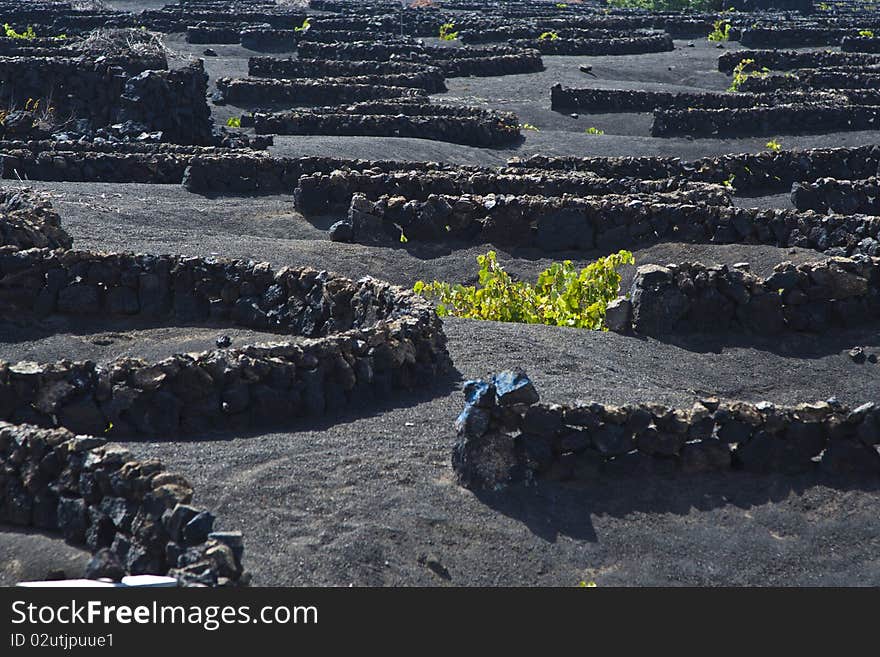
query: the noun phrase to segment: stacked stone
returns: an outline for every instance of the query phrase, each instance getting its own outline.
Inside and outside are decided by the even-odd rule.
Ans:
[[[471,107],[430,104],[403,98],[398,102],[378,101],[289,112],[267,113],[255,113],[252,118],[257,134],[308,135],[324,134],[331,135],[405,137],[435,140],[480,147],[497,147],[517,142],[520,138],[519,118],[514,114]]]
[[[596,112],[646,112],[661,109],[687,110],[691,108],[704,109],[727,109],[772,106],[782,103],[788,103],[848,101],[849,97],[843,93],[818,92],[756,93],[744,93],[730,94],[706,92],[673,92],[584,88],[580,89],[566,88],[558,83],[551,88],[551,109],[556,111],[577,110]]]
[[[536,50],[500,46],[489,48],[454,48],[432,47],[415,44],[363,42],[326,44],[317,42],[302,42],[298,48],[299,55],[307,59],[388,61],[394,59],[439,67],[447,77],[508,75],[537,72],[544,69],[540,53]]]
[[[875,176],[880,165],[880,145],[865,145],[856,147],[823,148],[800,150],[765,151],[758,153],[733,154],[708,157],[687,162],[676,158],[652,156],[636,157],[575,157],[533,156],[523,159],[514,157],[508,161],[508,166],[514,168],[588,172],[604,177],[613,178],[630,176],[645,179],[657,179],[671,177],[683,177],[695,181],[722,183],[732,181],[738,191],[753,191],[777,189],[790,190],[793,183],[807,181],[811,182],[824,177],[843,179],[860,179]]]
[[[661,474],[670,475],[739,469],[758,473],[811,471],[819,468],[840,475],[880,475],[880,410],[872,402],[851,409],[834,400],[785,407],[766,402],[726,402],[713,398],[699,400],[689,409],[649,403],[619,406],[582,402],[572,406],[542,403],[531,381],[523,372],[502,372],[490,380],[468,381],[464,387],[466,406],[454,424],[458,437],[451,456],[458,483],[472,489],[500,489],[513,484],[544,480],[597,482],[609,476]]]
[[[824,333],[836,328],[848,328],[874,322],[880,315],[880,259],[866,256],[852,258],[838,257],[796,266],[789,262],[778,263],[770,277],[762,278],[750,272],[747,264],[706,266],[699,263],[686,263],[665,266],[647,265],[638,268],[629,295],[610,304],[605,322],[610,330],[657,337],[697,333],[747,333],[763,335],[777,335],[788,332]]]
[[[0,255],[19,249],[48,248],[71,248],[72,240],[61,225],[60,217],[52,208],[48,198],[31,189],[1,189],[0,194]]]
[[[687,136],[706,137],[764,136],[787,134],[817,133],[856,130],[873,130],[880,122],[880,94],[875,90],[866,90],[857,96],[873,104],[866,105],[852,104],[856,99],[835,103],[822,99],[817,102],[781,104],[770,107],[758,107],[723,109],[658,110],[654,112],[651,134],[656,137]]]
[[[608,179],[592,175],[545,172],[523,172],[517,169],[501,170],[463,168],[449,171],[432,171],[418,170],[385,172],[378,170],[362,170],[350,169],[301,176],[294,191],[294,200],[297,210],[307,214],[320,214],[348,208],[354,195],[359,194],[374,202],[385,195],[392,197],[399,196],[411,200],[425,201],[430,195],[456,196],[466,194],[485,196],[490,194],[507,195],[563,196],[567,194],[584,197],[614,194],[652,194],[672,192],[682,192],[685,198],[692,200],[716,201],[729,205],[717,195],[728,193],[717,186],[705,183],[693,183],[680,178],[668,178],[660,180],[642,180],[631,178]]]
[[[870,66],[880,64],[880,56],[866,53],[854,53],[827,51],[762,50],[739,50],[723,53],[718,59],[718,70],[728,75],[732,74],[735,67],[744,59],[750,59],[754,61],[751,68],[759,70],[765,67],[771,70],[789,70],[805,68],[822,68],[840,66]]]
[[[303,415],[318,415],[398,389],[426,385],[449,366],[442,326],[430,304],[410,291],[368,278],[354,281],[309,269],[282,268],[276,272],[266,263],[193,258],[30,249],[0,255],[0,306],[22,316],[73,315],[138,317],[193,322],[212,321],[311,338],[171,357],[155,364],[125,357],[104,365],[63,361],[54,364],[0,363],[0,419],[50,426],[64,426],[83,433],[162,436],[234,426],[246,427],[284,421]]]
[[[880,255],[880,218],[860,215],[821,215],[814,212],[730,207],[724,190],[686,192],[620,197],[609,195],[595,198],[516,196],[429,196],[425,202],[396,197],[383,197],[374,202],[359,194],[353,197],[348,219],[352,239],[363,243],[382,242],[398,238],[402,229],[408,240],[489,243],[507,246],[530,246],[550,251],[576,249],[608,251],[661,241],[728,244],[743,243],[809,248],[836,256],[857,254]],[[699,204],[694,204],[694,194],[703,198]]]
[[[340,169],[392,171],[398,170],[435,171],[450,170],[450,165],[428,162],[421,163],[390,161],[375,161],[321,157],[282,158],[261,154],[242,153],[235,155],[209,155],[191,158],[183,176],[183,184],[190,192],[206,194],[245,193],[288,193],[295,188],[300,176],[318,173],[328,173]]]
[[[840,67],[825,69],[801,69],[785,75],[770,75],[765,77],[755,76],[748,77],[740,86],[740,91],[751,93],[762,93],[780,91],[819,89],[835,90],[846,89],[868,89],[873,90],[880,89],[880,70],[873,68],[869,69],[864,67]]]
[[[829,212],[841,214],[861,214],[880,215],[880,180],[876,176],[863,180],[839,180],[832,178],[822,178],[812,183],[797,183],[793,186],[791,196],[792,202],[798,210],[813,210],[824,213]]]
[[[800,48],[824,46],[842,46],[844,41],[854,32],[851,28],[840,27],[800,26],[795,24],[789,27],[769,26],[750,27],[743,30],[739,40],[742,46],[750,48]]]
[[[267,57],[251,57],[249,61],[248,75],[252,77],[287,79],[304,78],[333,77],[387,76],[389,80],[404,80],[403,76],[412,76],[424,82],[424,88],[430,93],[441,93],[446,91],[443,72],[439,68],[411,62],[389,61],[385,62],[337,60],[293,59],[279,59]]]
[[[606,39],[572,38],[559,37],[555,39],[548,38],[542,39],[514,39],[510,41],[511,45],[526,48],[533,48],[537,50],[543,55],[592,56],[626,55],[674,51],[673,39],[668,33],[654,35],[636,36],[624,36]]]
[[[334,78],[300,79],[224,78],[217,79],[217,87],[223,102],[244,106],[264,105],[282,103],[298,105],[327,105],[406,97],[428,97],[422,86],[427,81],[411,75],[399,76],[369,76]]]
[[[862,53],[871,53],[876,54],[880,53],[880,38],[869,36],[845,36],[840,42],[841,51],[845,52]]]
[[[168,71],[164,55],[147,56],[91,57],[0,57],[0,101],[13,106],[20,105],[24,98],[42,102],[42,111],[48,112],[50,102],[53,116],[84,120],[94,129],[105,128],[117,124],[139,125],[138,132],[155,133],[164,140],[187,144],[207,145],[215,143],[210,109],[207,104],[207,77],[200,59],[178,70]]]
[[[249,577],[242,568],[243,545],[241,532],[214,531],[215,516],[209,511],[191,504],[194,489],[183,476],[166,471],[158,460],[137,461],[123,446],[110,444],[103,438],[75,434],[63,429],[43,429],[28,425],[13,425],[0,421],[0,523],[58,532],[70,543],[86,547],[97,555],[87,567],[86,577],[108,577],[118,581],[125,575],[151,574],[175,576],[182,585],[225,586],[248,583]]]

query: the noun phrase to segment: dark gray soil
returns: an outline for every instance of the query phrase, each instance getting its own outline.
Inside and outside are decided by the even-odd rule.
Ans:
[[[217,512],[222,528],[244,530],[246,563],[258,585],[574,585],[586,578],[604,585],[880,585],[880,492],[877,480],[843,482],[816,476],[717,476],[639,479],[613,478],[592,486],[547,485],[478,496],[453,484],[450,462],[454,418],[462,407],[461,381],[513,367],[525,367],[545,400],[655,401],[688,405],[701,396],[793,403],[834,397],[851,404],[877,400],[880,366],[853,363],[845,352],[858,344],[880,354],[880,330],[768,342],[736,335],[662,342],[560,328],[449,320],[445,324],[456,372],[426,390],[393,399],[378,408],[357,409],[317,424],[292,424],[287,432],[206,436],[163,442],[133,442],[128,445],[138,456],[157,456],[192,480],[200,503]],[[418,278],[473,282],[476,256],[490,247],[448,248],[405,245],[395,249],[331,244],[323,231],[338,216],[306,220],[293,211],[291,196],[206,199],[172,186],[33,183],[50,192],[78,248],[229,256],[330,269],[355,277],[371,275],[409,286]],[[338,137],[278,137],[275,153],[502,164],[508,156],[529,154],[614,155],[674,154],[686,157],[763,150],[765,140],[663,140],[649,137],[649,115],[582,115],[577,119],[549,111],[549,86],[556,82],[620,88],[723,90],[730,80],[716,71],[717,49],[698,39],[693,49],[678,41],[675,52],[621,57],[545,57],[547,71],[535,75],[451,80],[443,99],[518,111],[522,122],[538,126],[518,149],[491,151],[421,140]],[[151,358],[210,346],[217,334],[230,333],[236,342],[265,337],[213,327],[146,327],[56,324],[25,327],[0,324],[0,358],[12,360],[70,357],[104,360],[122,354]],[[696,260],[727,263],[746,261],[763,274],[783,260],[817,260],[816,252],[741,245],[719,246],[666,243],[636,250],[638,264]],[[71,550],[56,540],[0,531],[0,584],[38,575],[66,559]],[[851,145],[877,141],[877,132],[779,138],[784,147]],[[517,276],[532,278],[552,260],[537,252],[498,250],[500,259]],[[220,57],[207,59],[211,75],[244,75],[248,52],[236,46],[214,46]],[[786,194],[736,200],[747,206],[790,207]],[[169,45],[197,55],[205,48],[169,36]],[[452,577],[443,580],[423,563],[437,558]],[[559,254],[582,263],[600,254]],[[596,78],[579,73],[578,64],[592,63]],[[226,106],[215,113],[222,120],[241,111]],[[583,134],[591,125],[606,131],[601,137]]]

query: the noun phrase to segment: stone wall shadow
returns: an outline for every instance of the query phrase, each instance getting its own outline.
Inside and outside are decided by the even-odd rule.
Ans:
[[[529,486],[517,485],[498,491],[475,491],[477,498],[494,510],[527,526],[532,533],[550,542],[556,542],[560,536],[593,542],[599,540],[591,517],[604,515],[621,518],[637,513],[673,514],[685,516],[693,509],[705,511],[730,505],[743,509],[784,500],[792,494],[800,495],[810,488],[821,486],[843,491],[859,491],[880,496],[880,477],[864,475],[832,475],[818,471],[794,475],[782,474],[755,474],[737,471],[711,474],[666,476],[655,475],[608,477],[590,484],[576,483],[542,482]]]

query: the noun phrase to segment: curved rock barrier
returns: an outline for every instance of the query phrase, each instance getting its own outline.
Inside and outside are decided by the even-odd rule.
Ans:
[[[798,90],[802,91],[811,89],[830,90],[866,89],[873,90],[880,89],[880,70],[855,67],[842,67],[833,69],[801,69],[785,75],[770,75],[766,77],[752,76],[743,81],[739,90],[745,92],[764,93],[791,90]]]
[[[397,58],[405,61],[422,63],[440,68],[446,77],[479,76],[494,76],[538,72],[544,69],[540,53],[533,49],[523,49],[499,46],[490,48],[450,48],[397,44],[383,44],[368,42],[324,44],[316,42],[304,42],[299,45],[298,54],[305,59],[388,61]]]
[[[696,93],[584,88],[578,89],[562,87],[560,83],[551,87],[551,109],[557,111],[579,110],[597,112],[644,112],[666,109],[688,110],[692,108],[699,109],[723,109],[750,108],[760,106],[774,106],[781,103],[793,103],[847,101],[847,95],[817,92],[753,93]]]
[[[542,33],[549,32],[554,32],[558,38],[566,39],[609,40],[620,38],[630,38],[634,36],[650,36],[649,32],[635,34],[621,30],[616,30],[597,28],[559,27],[555,24],[540,22],[546,29],[539,27],[535,24],[508,24],[495,27],[477,26],[473,28],[459,29],[458,39],[465,44],[479,44],[505,42],[512,40],[521,40],[533,43],[539,41]]]
[[[451,169],[449,165],[427,162],[369,161],[319,157],[285,158],[250,153],[246,154],[195,157],[191,159],[183,175],[183,184],[189,191],[202,194],[253,193],[269,194],[274,193],[291,193],[301,176],[318,173],[330,173],[339,169],[391,171],[403,170],[428,171]]]
[[[839,27],[805,27],[801,26],[783,27],[778,26],[770,27],[758,26],[760,27],[750,27],[742,30],[739,40],[742,46],[749,48],[798,48],[842,45],[842,41],[854,34],[854,29]]]
[[[296,50],[301,39],[302,35],[294,29],[269,28],[251,25],[240,31],[240,43],[243,48],[260,52],[288,52]]]
[[[167,471],[158,459],[138,460],[122,446],[108,443],[105,438],[73,434],[65,429],[45,429],[29,425],[14,425],[0,421],[0,465],[3,471],[0,493],[0,522],[60,533],[70,543],[86,547],[97,555],[86,570],[89,577],[109,577],[118,581],[125,575],[153,574],[175,577],[183,585],[226,586],[248,583],[250,577],[242,568],[243,546],[241,533],[236,531],[214,531],[215,515],[208,510],[192,505],[193,488],[182,475]]]
[[[832,178],[822,178],[812,183],[796,183],[793,187],[791,195],[792,202],[798,210],[813,210],[824,213],[829,211],[840,214],[861,214],[880,215],[880,179],[873,177],[865,180],[839,180]]]
[[[609,179],[579,174],[526,173],[460,169],[448,171],[432,170],[390,171],[346,169],[300,176],[293,193],[296,209],[305,214],[318,214],[347,209],[354,195],[359,194],[374,202],[383,196],[400,196],[408,200],[425,201],[432,195],[513,195],[556,196],[571,195],[584,197],[614,194],[650,194],[681,191],[687,199],[695,201],[721,202],[718,192],[723,190],[717,186],[671,178],[647,181],[631,178]]]
[[[248,73],[250,77],[285,79],[337,77],[358,77],[369,76],[375,78],[386,75],[389,80],[398,79],[403,81],[405,75],[424,82],[423,88],[430,93],[440,93],[446,91],[445,79],[442,71],[438,68],[417,63],[393,61],[382,62],[338,60],[282,59],[266,57],[251,57],[248,63]],[[409,86],[402,83],[396,86]]]
[[[0,190],[0,253],[13,249],[50,248],[71,248],[72,240],[62,227],[60,217],[53,209],[47,197],[29,189],[7,189]]]
[[[507,165],[513,168],[588,172],[599,176],[611,178],[631,176],[644,179],[656,179],[672,177],[682,177],[689,180],[719,183],[731,180],[738,191],[789,190],[794,182],[810,182],[825,177],[844,179],[861,179],[875,176],[880,165],[880,145],[865,146],[772,151],[707,157],[687,162],[677,158],[653,156],[635,157],[597,157],[587,158],[571,157],[533,156],[526,158],[511,158]]]
[[[324,104],[358,102],[365,99],[346,94],[344,90],[322,89],[314,96],[310,93],[310,87],[326,87],[356,85],[360,86],[367,85],[382,89],[386,94],[386,98],[406,96],[399,88],[409,88],[414,90],[413,94],[440,93],[447,90],[442,74],[427,72],[390,74],[374,74],[331,77],[277,78],[222,78],[217,81],[217,86],[225,101],[234,103],[242,101],[252,103],[263,101],[275,102],[284,101],[298,102],[303,98],[308,102]],[[377,95],[375,99],[382,98]]]
[[[845,36],[840,42],[841,51],[845,52],[862,53],[872,53],[876,54],[880,53],[880,38],[876,37],[850,36]]]
[[[838,256],[858,254],[880,255],[880,217],[862,216],[821,215],[813,212],[730,207],[727,192],[719,190],[713,199],[711,190],[694,192],[670,192],[663,194],[590,197],[468,196],[431,196],[425,201],[413,201],[400,197],[382,197],[375,203],[360,195],[354,195],[347,220],[353,241],[386,242],[399,239],[402,232],[409,241],[459,241],[537,248],[549,251],[573,249],[611,251],[640,244],[668,241],[727,244],[746,243],[808,248]],[[693,204],[694,195],[703,199],[700,204]]]
[[[765,67],[772,70],[789,70],[803,68],[822,68],[832,66],[868,66],[880,64],[880,57],[871,54],[828,51],[809,51],[803,52],[788,50],[739,50],[725,53],[720,56],[718,62],[718,70],[728,75],[732,74],[735,67],[744,59],[754,59],[753,67],[759,69]]]
[[[622,298],[612,304],[608,326],[613,330],[657,337],[694,333],[744,332],[753,334],[776,335],[787,332],[807,332],[820,334],[836,328],[845,328],[874,323],[880,315],[880,259],[865,256],[850,258],[834,258],[795,266],[789,262],[778,263],[772,275],[765,279],[750,273],[748,264],[708,266],[698,263],[685,263],[665,266],[647,265],[638,268],[627,300]]]
[[[239,22],[223,23],[202,23],[186,26],[186,42],[193,44],[238,44],[241,38],[241,34],[244,24]]]
[[[570,38],[561,37],[554,39],[515,39],[510,41],[511,45],[527,48],[537,49],[542,55],[586,55],[591,56],[624,55],[666,52],[674,50],[674,44],[671,36],[665,33],[654,35],[598,39]]]
[[[820,469],[837,474],[880,474],[880,457],[876,447],[880,439],[880,410],[871,402],[852,409],[832,400],[785,407],[766,402],[755,403],[707,398],[696,401],[691,408],[676,408],[650,403],[617,406],[584,401],[571,406],[541,402],[533,384],[523,372],[503,372],[488,380],[468,381],[464,387],[466,406],[455,422],[457,437],[452,454],[452,465],[459,484],[472,489],[501,489],[508,485],[543,480],[596,482],[607,476],[663,474],[667,475],[739,470],[761,473],[795,473]]]
[[[141,25],[146,25],[157,31],[169,33],[176,32],[185,32],[189,26],[204,23],[208,25],[230,23],[230,6],[221,7],[206,5],[201,6],[186,2],[181,4],[170,4],[160,9],[146,9],[137,14],[128,14]],[[307,15],[295,7],[274,5],[237,6],[234,10],[234,19],[241,23],[255,25],[266,25],[274,29],[283,29],[302,24]]]
[[[155,363],[124,357],[104,365],[63,361],[54,364],[0,363],[0,419],[67,428],[81,433],[161,437],[234,426],[245,427],[273,424],[304,415],[318,415],[390,393],[394,389],[417,387],[430,382],[450,365],[441,324],[430,304],[410,291],[368,278],[355,281],[306,268],[273,269],[266,263],[166,256],[33,249],[3,254],[0,258],[0,307],[19,316],[69,315],[140,318],[154,322],[220,323],[297,336],[297,339],[193,354],[179,354]]]
[[[0,100],[4,107],[23,107],[28,99],[52,99],[52,104],[59,115],[88,119],[96,125],[107,125],[114,122],[127,81],[148,71],[157,71],[167,69],[167,60],[162,56],[99,58],[72,56],[33,57],[29,56],[0,56]]]
[[[860,105],[822,101],[813,103],[781,104],[770,107],[756,107],[728,109],[655,110],[650,132],[654,137],[689,136],[701,137],[720,136],[772,136],[780,134],[801,134],[874,129],[880,124],[880,105]]]
[[[327,105],[406,97],[422,97],[427,99],[427,95],[422,86],[427,81],[410,75],[400,76],[388,76],[310,79],[220,78],[215,82],[223,102],[241,106],[251,106],[263,104]],[[395,86],[394,82],[404,82]]]
[[[300,111],[272,113],[255,113],[252,117],[257,134],[305,135],[331,135],[405,137],[442,141],[480,147],[497,147],[517,142],[520,138],[519,119],[515,114],[469,107],[412,102],[391,103],[378,101]]]
[[[198,60],[175,70],[169,70],[164,55],[106,57],[83,56],[74,57],[0,57],[0,101],[13,108],[23,107],[28,99],[51,103],[55,116],[70,120],[86,120],[93,130],[114,124],[130,122],[140,125],[144,131],[161,133],[162,139],[178,143],[207,145],[215,143],[210,110],[206,102],[207,78],[202,62]]]

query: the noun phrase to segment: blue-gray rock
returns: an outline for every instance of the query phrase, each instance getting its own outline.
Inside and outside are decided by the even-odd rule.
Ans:
[[[185,544],[190,545],[195,545],[204,542],[212,531],[215,518],[213,514],[207,511],[202,511],[186,524],[183,530],[183,539]]]
[[[86,566],[84,575],[86,579],[98,579],[105,578],[114,581],[121,581],[126,574],[125,569],[117,554],[110,549],[105,547],[97,551]]]
[[[532,404],[539,401],[539,396],[529,377],[523,371],[505,371],[493,376],[493,382],[496,392],[496,398],[499,404],[503,406],[518,404]]]
[[[480,437],[485,434],[489,427],[490,421],[490,414],[484,409],[468,404],[462,411],[456,420],[454,425],[456,432],[460,435],[472,438]]]
[[[347,243],[352,241],[354,237],[353,224],[345,220],[334,223],[329,230],[329,236],[331,241],[336,242],[343,242]]]

